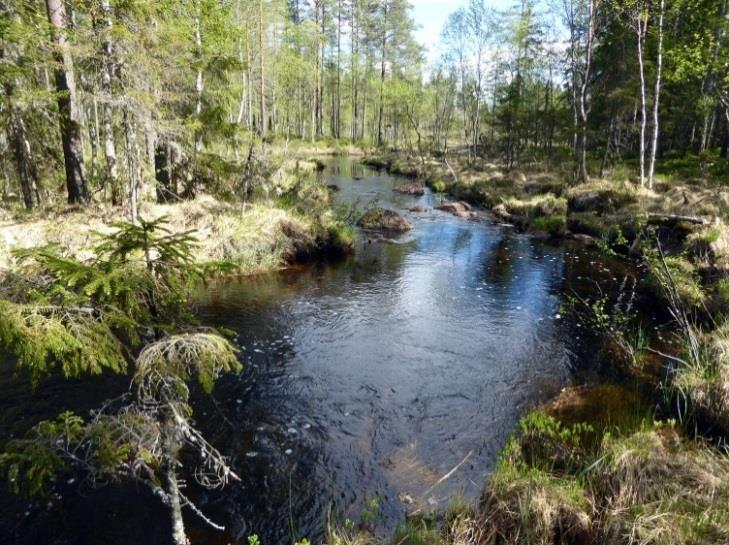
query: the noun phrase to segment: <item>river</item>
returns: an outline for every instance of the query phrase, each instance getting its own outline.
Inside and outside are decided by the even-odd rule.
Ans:
[[[316,264],[279,273],[214,283],[200,296],[198,310],[203,323],[234,329],[247,368],[242,375],[221,380],[211,401],[200,399],[195,416],[214,444],[230,457],[242,481],[211,493],[195,492],[207,515],[228,527],[223,535],[207,529],[188,512],[192,535],[202,543],[246,543],[247,535],[258,534],[265,545],[289,542],[292,535],[320,540],[326,523],[363,522],[385,536],[408,510],[444,510],[453,498],[477,499],[504,443],[522,414],[576,381],[590,380],[602,372],[593,338],[561,309],[567,293],[584,288],[588,275],[611,287],[620,281],[614,270],[588,251],[523,235],[482,215],[476,222],[433,210],[436,196],[409,197],[391,191],[402,180],[364,167],[348,159],[334,159],[323,174],[327,184],[337,185],[337,203],[387,206],[405,215],[414,225],[412,232],[390,239],[360,232],[354,256],[333,264]],[[167,529],[164,513],[142,494],[129,488],[79,493],[67,482],[63,492],[69,498],[49,503],[4,501],[1,520],[16,543],[162,543]],[[12,402],[14,414],[29,401],[11,396],[2,402],[6,420]],[[72,386],[58,385],[48,405],[54,406]],[[423,213],[407,211],[417,205],[428,210]]]

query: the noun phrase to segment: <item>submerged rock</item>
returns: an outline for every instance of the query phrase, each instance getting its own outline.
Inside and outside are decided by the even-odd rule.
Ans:
[[[424,195],[424,188],[418,183],[413,182],[398,186],[394,187],[392,191],[398,192],[404,194],[416,196],[420,196]]]
[[[411,223],[397,213],[391,210],[380,208],[374,208],[365,213],[358,222],[359,226],[365,229],[399,232],[410,231],[413,227]]]
[[[511,214],[507,210],[505,204],[498,204],[492,208],[492,212],[496,218],[502,221],[507,222],[511,222],[513,218]]]
[[[472,207],[467,203],[462,201],[458,201],[454,202],[443,203],[436,206],[435,205],[435,209],[451,213],[455,216],[465,218],[472,218],[476,216],[475,212],[472,212]]]
[[[458,201],[456,202],[449,202],[440,204],[435,206],[436,209],[448,212],[454,214],[458,212],[464,212],[469,211],[473,208],[467,203],[462,201]]]
[[[597,244],[597,239],[589,234],[580,233],[572,234],[570,238],[583,245],[588,246],[593,246]]]

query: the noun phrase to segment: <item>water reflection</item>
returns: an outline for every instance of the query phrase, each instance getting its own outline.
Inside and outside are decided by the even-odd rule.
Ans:
[[[223,380],[211,400],[201,396],[196,405],[196,417],[215,445],[231,458],[243,481],[209,495],[190,486],[189,492],[213,519],[227,526],[226,534],[213,533],[189,515],[192,536],[205,543],[245,543],[247,534],[258,533],[262,543],[286,543],[295,535],[320,538],[326,517],[356,519],[369,498],[378,495],[382,507],[377,530],[386,534],[409,506],[398,499],[407,496],[420,506],[443,508],[452,494],[476,498],[508,434],[524,410],[550,397],[571,379],[571,370],[591,365],[591,360],[578,354],[576,325],[557,316],[564,291],[581,282],[581,266],[596,269],[565,250],[486,222],[470,222],[437,212],[416,214],[406,211],[416,205],[432,210],[433,195],[415,198],[392,192],[394,178],[346,160],[333,162],[326,181],[339,187],[335,197],[342,203],[378,203],[403,213],[416,225],[413,231],[391,242],[359,239],[356,256],[338,263],[237,280],[211,286],[198,303],[202,322],[234,329],[246,366],[245,374]],[[94,492],[66,487],[52,507],[5,498],[0,502],[2,531],[19,543],[163,543],[167,528],[163,512],[142,491],[109,489]],[[6,396],[2,402],[2,415],[47,416],[70,405],[95,407],[106,391],[93,385],[60,383],[52,389],[53,400],[18,391],[9,377],[0,377]],[[436,481],[470,454],[465,463],[445,482],[434,487]]]
[[[562,279],[562,250],[487,223],[469,222],[438,213],[410,216],[417,227],[397,244],[360,242],[356,258],[342,264],[218,286],[210,291],[202,308],[205,319],[237,330],[250,370],[242,379],[225,384],[218,394],[236,412],[236,429],[218,433],[227,440],[226,448],[244,458],[244,483],[215,500],[220,516],[230,518],[231,510],[243,515],[234,533],[237,537],[253,530],[273,542],[288,538],[292,514],[299,535],[319,536],[327,512],[355,518],[370,495],[381,495],[381,530],[388,531],[406,506],[397,497],[403,492],[424,506],[443,507],[451,494],[476,498],[503,442],[523,410],[545,398],[568,380],[570,350],[561,340],[560,323],[555,318]],[[431,194],[418,199],[392,194],[393,178],[378,172],[361,181],[353,180],[349,170],[341,166],[330,177],[339,188],[338,198],[347,201],[374,199],[403,213],[415,203],[432,207]],[[433,489],[434,483],[471,452],[470,458],[451,479]]]

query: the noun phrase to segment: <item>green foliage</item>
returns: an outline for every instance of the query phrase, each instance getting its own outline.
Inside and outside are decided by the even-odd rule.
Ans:
[[[40,422],[22,439],[9,441],[0,457],[0,468],[13,492],[23,492],[31,495],[44,493],[59,472],[75,470],[86,474],[92,483],[118,480],[124,478],[149,479],[155,487],[161,480],[153,475],[165,456],[171,456],[168,414],[175,414],[178,441],[187,441],[196,449],[202,449],[203,464],[216,463],[222,468],[221,457],[185,419],[192,413],[188,403],[189,389],[187,384],[195,379],[206,393],[210,393],[216,380],[223,374],[239,372],[243,367],[236,357],[237,351],[227,340],[209,331],[175,335],[144,347],[137,360],[133,384],[136,389],[136,399],[124,397],[120,408],[114,411],[111,406],[93,414],[88,422],[69,412],[62,413],[57,419]]]
[[[540,216],[531,221],[530,228],[533,230],[546,232],[553,236],[559,236],[564,235],[566,231],[567,223],[565,215],[551,215],[547,216]]]
[[[427,517],[419,516],[406,519],[399,523],[394,533],[391,541],[393,545],[438,545],[442,543],[442,535],[432,517]]]
[[[125,347],[113,331],[112,327],[102,315],[89,308],[68,308],[61,306],[43,306],[36,304],[17,304],[0,300],[0,345],[5,350],[16,355],[21,368],[29,372],[33,385],[59,366],[64,377],[74,378],[87,374],[99,374],[105,370],[121,373],[127,369]],[[114,320],[118,325],[121,320]],[[132,325],[125,322],[125,327]]]
[[[0,301],[0,346],[18,356],[20,366],[29,371],[34,383],[58,366],[65,377],[77,377],[83,374],[98,374],[107,369],[122,373],[126,368],[126,342],[139,343],[139,328],[149,327],[159,330],[194,321],[187,303],[188,294],[193,282],[203,277],[211,269],[194,264],[191,251],[195,240],[190,233],[172,233],[165,227],[166,219],[161,218],[150,222],[142,221],[137,225],[121,223],[112,235],[101,236],[94,248],[95,258],[85,262],[61,255],[58,247],[44,247],[16,252],[27,274],[44,279],[37,288],[28,291],[20,302]]]
[[[648,265],[649,273],[646,283],[649,288],[655,294],[665,301],[670,302],[670,293],[674,292],[683,304],[692,309],[700,308],[706,302],[706,294],[702,285],[700,276],[694,264],[683,256],[665,256],[665,264],[656,254],[648,254],[646,260]]]
[[[548,472],[557,469],[574,469],[582,466],[587,458],[588,452],[584,442],[594,434],[594,429],[589,424],[579,423],[570,426],[566,426],[552,416],[538,410],[530,412],[519,421],[520,435],[520,444],[522,455],[531,467],[538,468]]]
[[[138,356],[134,381],[138,385],[144,384],[151,377],[168,376],[187,382],[193,379],[197,380],[206,393],[211,393],[215,382],[221,374],[238,372],[242,370],[242,365],[237,357],[237,350],[224,338],[214,332],[197,332],[172,335],[146,346]]]
[[[73,445],[84,435],[84,424],[82,419],[70,412],[63,412],[54,420],[39,422],[24,439],[12,440],[6,445],[5,450],[0,456],[0,471],[5,478],[11,491],[31,496],[45,493],[49,483],[55,479],[57,473],[67,467],[66,461],[54,447],[54,443],[59,443],[64,446]]]
[[[365,507],[360,511],[360,524],[365,527],[368,527],[374,524],[381,515],[381,500],[379,496],[375,495],[367,499]]]

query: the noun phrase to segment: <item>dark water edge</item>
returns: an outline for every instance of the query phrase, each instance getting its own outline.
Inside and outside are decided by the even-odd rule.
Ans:
[[[436,198],[428,193],[419,199],[391,192],[398,179],[337,159],[325,173],[326,181],[339,187],[336,197],[341,203],[380,204],[404,213],[415,225],[413,232],[384,241],[370,233],[360,235],[355,256],[332,264],[318,264],[270,275],[229,280],[212,285],[199,299],[199,316],[206,325],[224,326],[236,331],[247,369],[241,376],[222,379],[211,401],[200,395],[195,407],[197,421],[216,447],[230,457],[242,482],[211,494],[189,487],[209,516],[229,529],[223,533],[211,531],[186,512],[193,543],[245,543],[247,536],[256,532],[264,544],[290,542],[292,534],[320,541],[326,521],[358,520],[363,509],[375,496],[380,506],[373,526],[382,535],[389,533],[408,507],[397,496],[404,492],[425,508],[444,509],[454,496],[476,499],[509,434],[524,411],[554,397],[565,385],[621,380],[599,338],[562,310],[571,293],[594,293],[596,280],[606,294],[617,291],[624,277],[636,274],[628,265],[580,247],[535,239],[489,221],[469,221],[432,211]],[[87,490],[68,478],[61,481],[53,497],[29,502],[0,491],[0,543],[88,544],[167,543],[168,525],[164,510],[143,492],[129,486]],[[126,386],[126,378],[108,377],[77,382],[52,381],[33,393],[4,370],[0,377],[0,431],[2,439],[68,407],[83,413]],[[432,485],[467,456],[467,462],[443,484]],[[422,215],[406,211],[416,205],[430,210]]]

